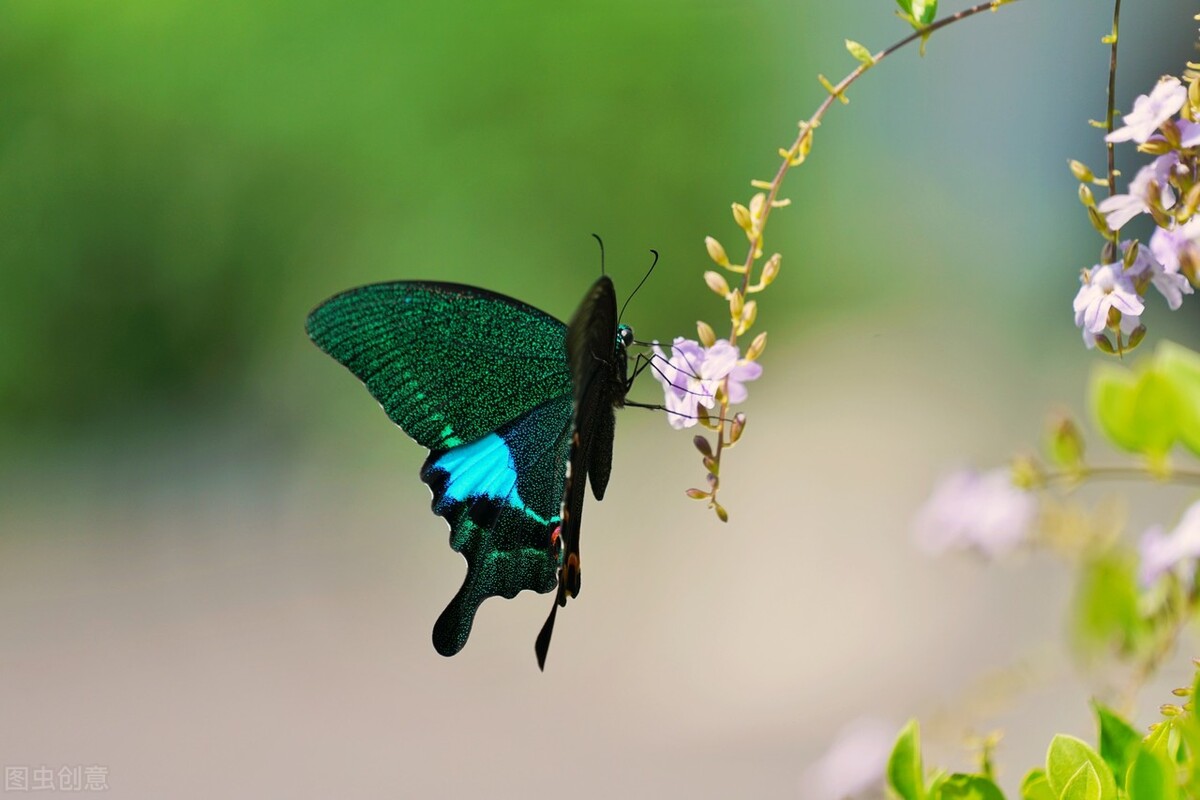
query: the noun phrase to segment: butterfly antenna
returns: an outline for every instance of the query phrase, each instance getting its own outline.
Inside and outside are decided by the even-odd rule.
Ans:
[[[639,283],[628,297],[623,305],[617,319],[622,317],[627,306],[632,299],[649,278],[658,262],[659,258],[659,254],[657,250],[651,249],[650,251],[654,257],[653,262],[647,272]]]
[[[592,233],[591,235],[595,238],[598,243],[600,248],[601,264],[601,274],[605,275],[605,260],[604,245],[602,239],[598,234]]]

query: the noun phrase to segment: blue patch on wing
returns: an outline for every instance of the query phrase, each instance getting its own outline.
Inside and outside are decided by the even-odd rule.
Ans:
[[[447,478],[435,503],[435,513],[444,514],[456,503],[478,498],[488,498],[500,501],[515,509],[521,510],[542,524],[550,522],[527,507],[517,489],[517,468],[511,451],[503,438],[493,433],[473,442],[450,449],[433,461],[430,467],[447,473]]]

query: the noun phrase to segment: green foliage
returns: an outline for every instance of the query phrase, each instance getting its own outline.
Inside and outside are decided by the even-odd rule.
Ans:
[[[1161,462],[1176,443],[1181,443],[1195,454],[1200,454],[1200,355],[1178,345],[1163,342],[1152,358],[1135,370],[1109,363],[1100,364],[1093,373],[1090,391],[1091,406],[1099,427],[1113,443],[1125,450],[1145,456],[1153,463]]]
[[[1117,796],[1116,784],[1111,770],[1098,753],[1080,739],[1059,733],[1051,742],[1046,759],[1046,778],[1049,786],[1061,800],[1115,800]]]
[[[1102,703],[1094,701],[1093,706],[1099,725],[1099,743],[1101,756],[1108,765],[1119,783],[1127,773],[1130,765],[1139,753],[1142,737],[1128,722]]]
[[[1178,790],[1174,777],[1172,764],[1164,755],[1143,747],[1138,749],[1136,758],[1130,768],[1126,784],[1126,790],[1129,800],[1175,800],[1178,796]]]
[[[1107,553],[1088,560],[1083,566],[1075,599],[1075,632],[1077,644],[1087,650],[1102,646],[1115,646],[1119,652],[1129,652],[1136,648],[1146,627],[1139,609],[1139,598],[1134,565],[1131,559],[1119,553]]]
[[[939,782],[930,796],[930,800],[1004,800],[1004,795],[991,779],[981,776],[956,773]]]
[[[1058,800],[1046,777],[1045,770],[1040,768],[1035,768],[1028,773],[1023,780],[1020,788],[1022,800]]]
[[[900,10],[900,16],[910,22],[914,28],[920,29],[931,23],[936,17],[938,0],[896,0]]]
[[[924,800],[927,796],[923,772],[920,744],[919,726],[916,720],[912,720],[902,730],[893,748],[887,767],[887,776],[888,784],[902,800]]]

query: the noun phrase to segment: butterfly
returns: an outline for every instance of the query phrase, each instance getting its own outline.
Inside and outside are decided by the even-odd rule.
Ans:
[[[557,611],[580,591],[579,532],[587,483],[598,501],[603,499],[611,472],[615,416],[631,386],[627,350],[634,341],[631,327],[619,323],[615,292],[610,278],[602,276],[592,285],[568,325],[518,300],[477,287],[443,282],[405,281],[372,284],[337,294],[317,306],[306,319],[306,332],[314,343],[360,379],[392,420],[429,453],[419,473],[432,492],[432,510],[450,525],[450,546],[465,557],[468,569],[462,586],[433,626],[433,643],[438,653],[450,657],[465,647],[478,606],[490,596],[512,598],[525,589],[543,593],[557,589],[555,603],[534,644],[539,666],[543,670]]]

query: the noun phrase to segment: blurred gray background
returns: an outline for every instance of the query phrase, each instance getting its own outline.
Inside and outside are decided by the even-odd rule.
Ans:
[[[964,559],[929,560],[912,547],[907,524],[939,473],[963,464],[993,465],[1038,442],[1047,408],[1082,408],[1089,363],[1070,315],[1079,269],[1096,261],[1099,243],[1077,201],[1066,158],[1102,165],[1101,136],[1086,121],[1103,116],[1110,6],[1082,0],[1028,0],[958,25],[872,71],[820,127],[811,160],[784,184],[793,205],[771,217],[767,249],[784,253],[782,276],[762,298],[758,329],[771,332],[763,379],[750,386],[747,435],[723,465],[727,526],[682,493],[704,477],[688,439],[648,411],[622,411],[607,501],[589,506],[584,541],[588,589],[560,616],[546,674],[537,671],[531,646],[551,599],[529,594],[484,605],[467,649],[451,660],[434,653],[428,634],[465,569],[416,474],[424,453],[391,425],[359,383],[304,338],[303,316],[325,296],[357,284],[406,277],[478,283],[567,318],[599,270],[592,231],[603,235],[619,292],[630,292],[657,248],[663,261],[625,315],[643,339],[693,335],[697,317],[721,326],[723,306],[703,285],[706,234],[744,253],[727,209],[777,168],[776,152],[822,99],[817,71],[835,80],[855,65],[841,44],[848,36],[876,50],[908,33],[887,2],[547,2],[464,3],[8,0],[0,11],[0,765],[105,765],[112,797],[269,797],[804,796],[800,776],[847,720],[922,716],[935,758],[952,768],[970,765],[963,736],[1008,727],[998,756],[1007,787],[1038,760],[1055,730],[1090,736],[1087,692],[1063,647],[1070,574],[1048,557],[989,567]],[[1126,4],[1119,106],[1194,56],[1194,3]],[[1152,334],[1196,347],[1195,319],[1154,304],[1146,318]],[[658,385],[646,379],[633,397],[653,402]]]

